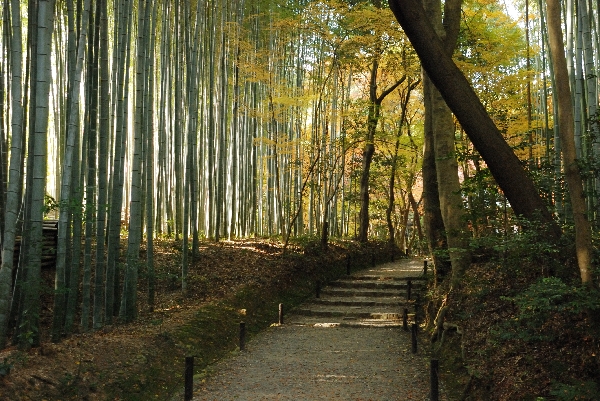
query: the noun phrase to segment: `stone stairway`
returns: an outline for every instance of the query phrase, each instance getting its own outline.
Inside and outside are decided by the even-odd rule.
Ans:
[[[362,271],[330,283],[318,292],[314,298],[292,311],[293,318],[288,323],[300,325],[308,325],[324,327],[399,327],[403,325],[404,308],[408,310],[408,325],[414,321],[415,301],[419,294],[425,287],[425,278],[423,274],[423,262],[416,260],[401,260]],[[408,300],[409,285],[411,294]]]

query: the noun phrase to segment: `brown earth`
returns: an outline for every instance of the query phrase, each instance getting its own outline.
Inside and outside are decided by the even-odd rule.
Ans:
[[[193,338],[187,345],[184,336],[194,337],[198,328],[194,328],[186,335],[186,329],[202,309],[239,296],[244,289],[253,288],[260,294],[271,294],[296,285],[299,280],[310,281],[325,274],[331,274],[333,266],[345,266],[346,258],[350,253],[368,255],[363,261],[382,256],[385,252],[373,252],[378,246],[360,250],[356,244],[349,242],[330,246],[328,251],[322,251],[316,243],[310,243],[305,246],[292,246],[287,254],[283,256],[281,244],[267,240],[251,240],[201,244],[199,257],[190,263],[188,286],[189,290],[184,296],[179,288],[180,244],[172,240],[156,240],[155,245],[155,262],[157,279],[155,310],[150,313],[147,301],[147,278],[141,270],[138,298],[140,316],[134,323],[109,325],[101,330],[72,334],[56,345],[49,341],[49,327],[52,317],[52,293],[53,271],[45,271],[47,295],[43,297],[42,326],[42,346],[24,352],[13,346],[0,352],[0,400],[101,400],[150,399],[166,399],[178,385],[181,360],[193,345]],[[233,341],[218,334],[221,327],[211,328],[216,334],[205,342],[204,348],[215,348],[206,351],[205,364],[210,364],[231,350]],[[206,311],[227,314],[227,319],[239,319],[245,311],[231,311],[233,303]],[[259,306],[251,306],[256,309],[256,331],[260,329],[258,314]],[[2,368],[10,368],[10,374],[2,375]],[[218,317],[212,320],[222,322],[226,320]],[[248,298],[257,298],[249,292]]]

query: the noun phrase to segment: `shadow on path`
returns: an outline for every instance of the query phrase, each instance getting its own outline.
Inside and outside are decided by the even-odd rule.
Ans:
[[[293,311],[286,315],[284,325],[275,325],[256,336],[246,344],[245,350],[215,364],[204,378],[196,381],[193,401],[212,400],[218,401],[241,400],[411,400],[429,400],[429,359],[423,353],[412,354],[410,331],[403,331],[400,324],[343,326],[344,321],[362,319],[351,315],[361,308],[372,313],[383,308],[388,311],[383,320],[398,321],[393,308],[401,312],[407,296],[399,291],[402,286],[406,287],[406,278],[419,276],[423,270],[423,260],[402,260],[358,272],[339,283],[335,283],[323,289],[323,299],[330,299],[338,312],[323,316],[300,314]],[[355,289],[359,295],[326,294],[334,288]],[[370,291],[376,294],[374,301],[359,291]],[[306,303],[324,309],[321,303],[311,300]],[[390,292],[391,301],[385,298],[385,292]],[[347,302],[345,306],[335,302]],[[305,310],[304,305],[296,311]],[[362,286],[366,281],[367,289]]]

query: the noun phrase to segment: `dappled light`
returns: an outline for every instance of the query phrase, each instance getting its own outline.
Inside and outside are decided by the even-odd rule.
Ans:
[[[437,399],[434,381],[441,380],[441,400],[595,400],[600,392],[600,295],[600,73],[600,2],[548,0],[192,0],[5,0],[0,12],[0,400],[166,400],[176,397],[182,370],[178,359],[194,356],[197,365],[185,377],[205,380],[218,360],[231,354],[244,358],[251,337],[262,331],[296,331],[300,344],[288,339],[297,359],[312,355],[302,378],[331,387],[300,399]],[[348,366],[357,366],[369,347],[357,333],[350,334],[360,356],[326,344],[352,329],[375,332],[382,343],[364,358],[384,358],[390,364],[380,378],[311,364],[321,356],[301,347],[301,341],[322,332],[321,354],[347,356]],[[366,398],[342,384],[364,381],[373,395]],[[288,396],[262,387],[255,399]],[[410,364],[430,354],[431,372]],[[419,388],[395,382],[418,376]],[[284,366],[269,373],[276,381],[285,378]],[[405,391],[401,396],[389,396],[393,383]],[[432,380],[426,391],[421,378]]]

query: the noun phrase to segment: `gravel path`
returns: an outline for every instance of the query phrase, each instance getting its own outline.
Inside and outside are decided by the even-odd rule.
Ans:
[[[399,328],[384,328],[318,327],[294,324],[295,316],[287,316],[283,326],[273,326],[256,336],[246,344],[245,350],[216,364],[208,378],[195,384],[194,401],[207,400],[223,401],[238,400],[413,400],[423,401],[429,399],[429,360],[422,353],[412,354],[410,334]]]

